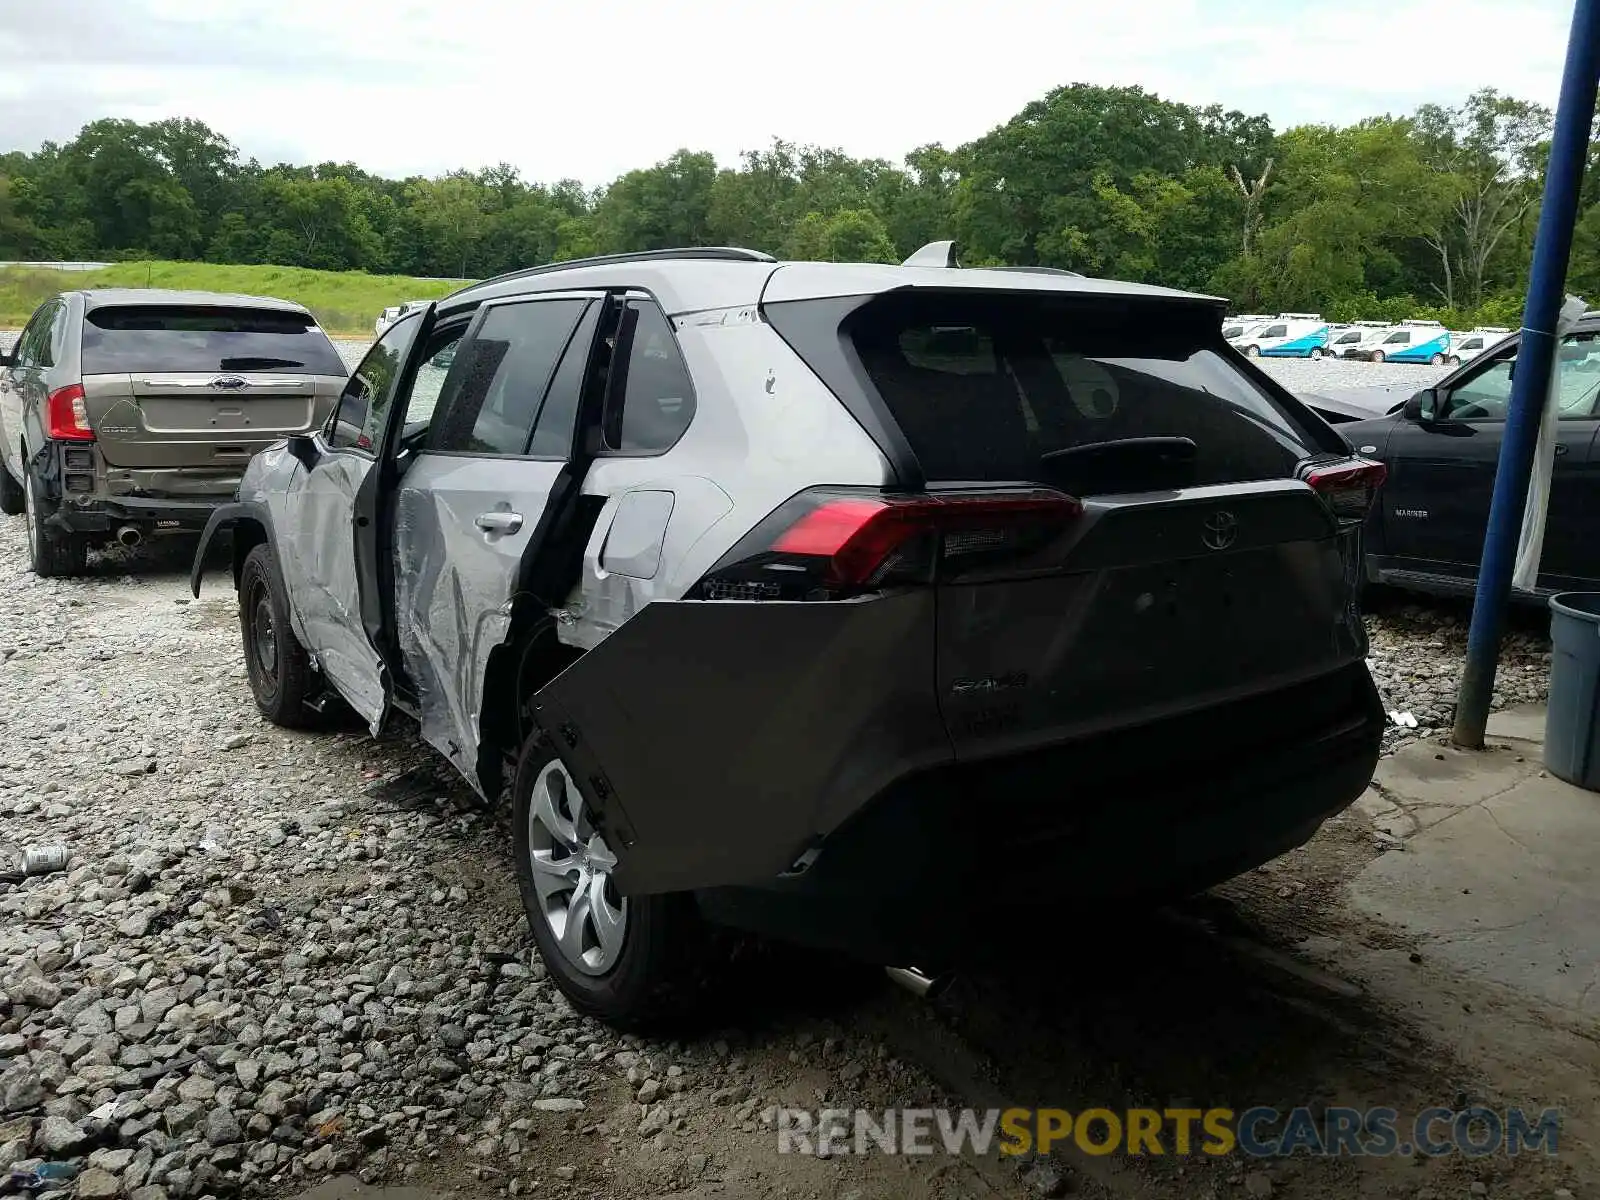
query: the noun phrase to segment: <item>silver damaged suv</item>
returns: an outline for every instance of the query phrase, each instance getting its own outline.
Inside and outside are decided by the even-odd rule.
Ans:
[[[9,354],[0,355],[0,511],[26,515],[32,567],[40,576],[81,573],[90,547],[116,540],[128,546],[154,534],[201,530],[215,505],[232,499],[250,456],[286,435],[316,428],[326,417],[348,373],[330,341],[305,309],[291,302],[249,296],[141,289],[64,292],[40,305]]]
[[[334,692],[377,730],[399,708],[486,798],[509,785],[520,890],[541,957],[576,1006],[624,1026],[665,1019],[690,998],[708,925],[735,926],[935,972],[1076,900],[1113,907],[1204,888],[1302,843],[1368,785],[1383,725],[1355,600],[1361,527],[1384,473],[1222,341],[1218,299],[1041,271],[779,262],[749,250],[647,252],[530,269],[470,287],[395,322],[355,371],[326,427],[264,451],[206,532],[229,526],[250,686],[269,720],[299,726]]]

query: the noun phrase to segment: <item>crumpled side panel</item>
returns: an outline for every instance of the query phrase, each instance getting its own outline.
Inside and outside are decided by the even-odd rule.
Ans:
[[[434,510],[434,497],[413,487],[400,487],[396,502],[395,572],[399,643],[405,666],[416,689],[422,737],[442,753],[477,787],[477,701],[462,692],[474,658],[474,635],[463,622],[466,584],[447,554],[447,545]],[[496,621],[497,630],[484,630],[498,646],[509,626],[508,614]]]
[[[304,641],[323,672],[375,733],[385,708],[382,664],[367,638],[362,621],[353,542],[352,515],[355,495],[371,465],[368,460],[347,456],[329,456],[290,497],[281,530],[290,533],[278,543],[286,588],[305,635]]]
[[[522,561],[541,522],[554,483],[564,465],[558,462],[423,454],[411,464],[397,493],[395,551],[396,611],[400,648],[406,670],[417,690],[422,734],[482,793],[477,771],[481,711],[489,658],[511,633],[512,602],[521,577]]]

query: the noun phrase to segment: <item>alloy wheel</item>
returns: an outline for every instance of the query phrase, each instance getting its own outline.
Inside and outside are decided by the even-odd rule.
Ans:
[[[593,825],[575,781],[559,759],[551,759],[535,777],[528,813],[529,864],[539,907],[564,958],[585,975],[602,975],[614,966],[624,946],[628,902],[616,890],[613,877],[617,859]]]

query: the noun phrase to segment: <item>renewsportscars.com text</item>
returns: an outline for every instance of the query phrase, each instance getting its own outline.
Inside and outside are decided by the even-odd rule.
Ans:
[[[1557,1154],[1560,1111],[1428,1108],[1406,1119],[1392,1108],[1298,1107],[1285,1111],[1263,1106],[1239,1111],[1220,1108],[1119,1109],[1093,1108],[1076,1112],[1055,1108],[967,1109],[809,1110],[780,1108],[776,1114],[779,1153],[813,1154],[987,1155],[992,1149],[1009,1156],[1069,1147],[1090,1155],[1217,1156],[1285,1157],[1297,1154],[1344,1157],[1407,1156]]]

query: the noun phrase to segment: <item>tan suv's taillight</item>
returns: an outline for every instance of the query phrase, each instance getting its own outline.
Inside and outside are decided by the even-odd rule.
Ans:
[[[82,441],[91,441],[96,438],[87,418],[85,391],[80,384],[72,384],[49,393],[47,400],[47,434],[51,439]]]

